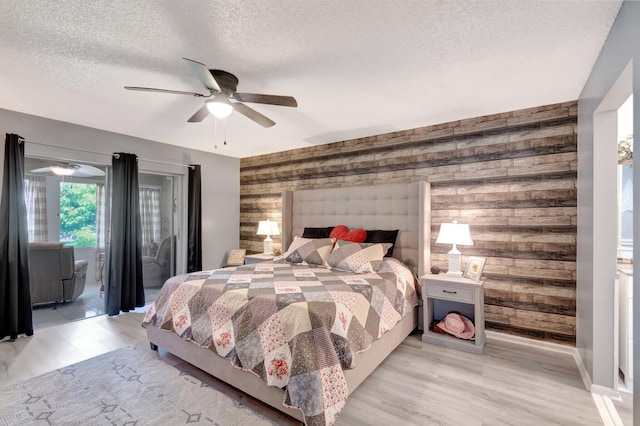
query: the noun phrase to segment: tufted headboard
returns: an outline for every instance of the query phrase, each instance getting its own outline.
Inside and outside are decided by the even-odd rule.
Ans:
[[[295,191],[285,191],[282,195],[282,242],[283,252],[289,246],[295,236],[301,236],[305,227],[328,227],[342,224],[352,228],[391,230],[399,229],[393,256],[414,268],[420,277],[430,269],[430,186],[426,181],[408,183]]]

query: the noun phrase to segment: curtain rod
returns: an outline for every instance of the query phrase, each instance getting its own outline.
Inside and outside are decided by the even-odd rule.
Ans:
[[[73,148],[67,147],[51,144],[39,142],[24,140],[26,143],[57,148],[67,149],[89,153],[103,155],[108,156],[112,156],[117,159],[120,155],[117,153],[108,153],[78,148]],[[195,165],[163,161],[161,160],[157,160],[141,158],[137,158],[138,160],[176,166],[183,167],[187,167],[191,169],[195,169]]]

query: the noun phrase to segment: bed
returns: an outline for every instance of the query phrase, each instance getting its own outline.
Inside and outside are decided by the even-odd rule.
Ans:
[[[399,184],[285,192],[282,196],[282,246],[287,249],[308,227],[328,227],[340,224],[367,229],[398,230],[392,259],[380,265],[380,269],[372,274],[355,274],[336,270],[337,277],[326,275],[333,271],[304,263],[291,266],[283,262],[269,262],[179,276],[169,279],[146,315],[144,325],[152,348],[160,347],[223,381],[287,414],[308,424],[333,424],[350,393],[418,326],[418,304],[400,300],[393,294],[410,293],[409,287],[402,283],[409,278],[396,278],[405,290],[393,292],[386,281],[390,269],[402,271],[403,264],[412,269],[412,276],[420,276],[429,268],[430,222],[429,186],[425,181]],[[358,343],[349,341],[347,349],[338,343],[337,357],[340,367],[319,349],[326,343],[344,342],[335,329],[320,338],[314,325],[314,345],[305,346],[304,339],[295,340],[267,315],[260,320],[262,346],[283,347],[287,354],[273,350],[263,364],[248,361],[251,355],[239,354],[253,332],[245,330],[247,297],[254,306],[261,291],[280,303],[282,292],[289,292],[295,307],[301,291],[311,291],[314,298],[327,300],[327,293],[344,295],[352,301],[364,298],[350,293],[360,291],[387,295],[385,314],[365,316],[368,337]],[[303,320],[288,314],[278,315],[277,322],[283,322],[290,317],[293,328],[321,320],[326,314],[310,313],[304,308]],[[226,323],[235,331],[204,336],[200,327],[193,324],[210,321],[212,329],[223,330]],[[323,395],[317,399],[296,395],[297,389],[307,389],[319,387]],[[203,295],[205,286],[210,294],[218,292],[233,306],[220,307],[217,297]],[[207,315],[191,316],[187,304],[191,307],[205,304]],[[333,327],[341,322],[334,320],[348,302],[336,303]],[[277,374],[282,365],[291,369],[290,375]],[[384,280],[387,287],[373,288]],[[357,281],[370,278],[373,284]],[[395,311],[387,306],[395,301]],[[222,288],[233,290],[224,294]],[[229,323],[232,313],[235,323]],[[242,302],[236,298],[242,293]],[[307,365],[317,366],[316,371]]]

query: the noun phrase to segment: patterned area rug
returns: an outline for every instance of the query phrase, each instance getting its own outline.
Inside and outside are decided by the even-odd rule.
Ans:
[[[0,425],[32,424],[53,425],[148,425],[208,424],[213,425],[274,425],[271,421],[200,381],[159,359],[157,352],[131,347],[127,347],[0,389]]]

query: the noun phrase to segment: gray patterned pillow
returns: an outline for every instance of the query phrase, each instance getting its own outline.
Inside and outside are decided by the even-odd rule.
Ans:
[[[327,264],[331,267],[336,269],[358,273],[372,273],[377,271],[383,260],[385,254],[392,244],[388,243],[377,244],[365,243],[356,243],[338,240],[334,249],[327,260]]]
[[[276,261],[294,263],[308,262],[308,264],[323,265],[333,249],[334,240],[327,238],[310,239],[306,238],[296,237],[285,254],[273,260]]]

